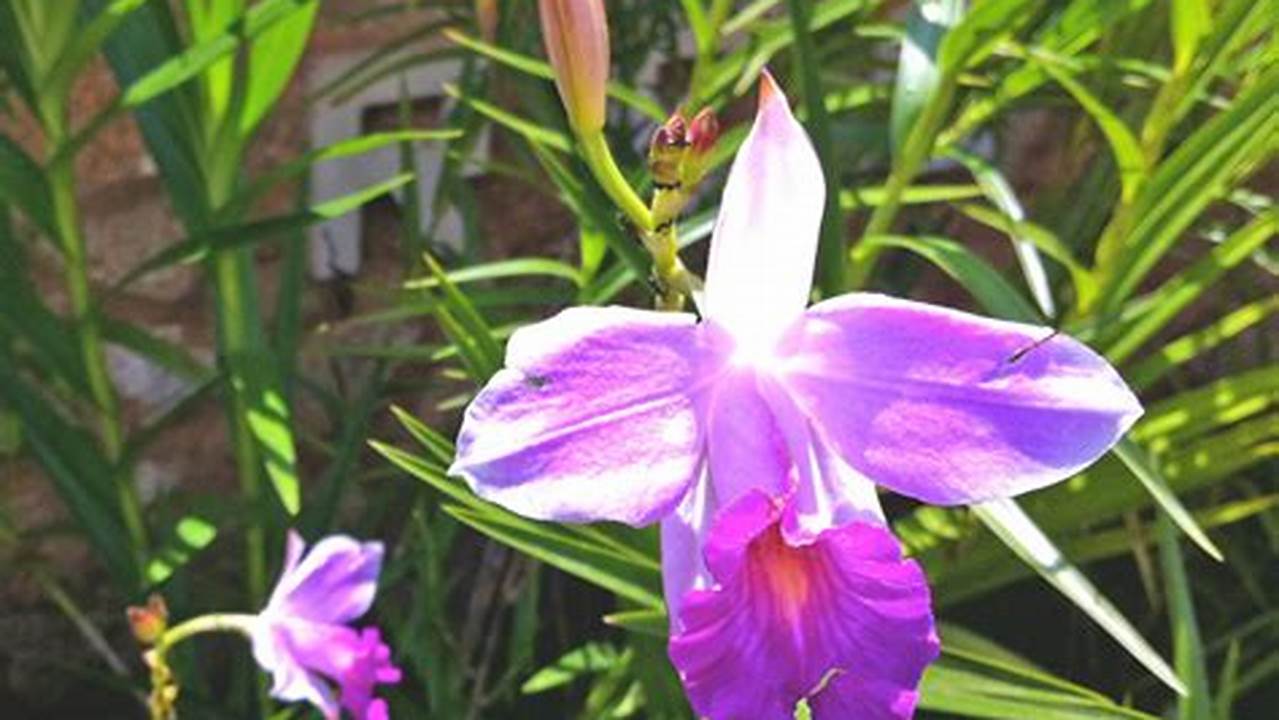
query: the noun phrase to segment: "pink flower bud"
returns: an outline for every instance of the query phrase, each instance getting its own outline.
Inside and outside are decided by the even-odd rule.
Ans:
[[[610,65],[610,48],[606,14],[603,0],[539,0],[539,9],[546,50],[555,73],[555,80],[571,124],[580,134],[601,130],[605,120],[606,86]]]
[[[714,146],[719,136],[720,130],[718,119],[714,111],[710,107],[702,109],[694,118],[687,133],[688,141],[692,148],[693,154],[697,156],[702,156],[708,153]]]

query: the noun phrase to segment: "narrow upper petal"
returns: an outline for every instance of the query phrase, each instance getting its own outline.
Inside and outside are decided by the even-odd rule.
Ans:
[[[901,493],[935,504],[968,503],[1015,495],[1062,480],[1090,464],[1112,446],[1142,413],[1139,402],[1108,362],[1080,343],[1046,328],[989,319],[953,310],[877,295],[853,294],[822,302],[810,309],[783,341],[778,376],[822,439],[860,474]]]
[[[689,591],[676,608],[682,629],[670,639],[669,652],[698,715],[720,720],[791,720],[798,700],[813,697],[817,720],[839,720],[850,717],[907,718],[913,708],[912,697],[924,669],[938,653],[926,579],[916,562],[902,559],[896,539],[882,526],[858,523],[825,532],[808,545],[793,547],[784,540],[779,524],[783,510],[775,499],[752,492],[719,516],[706,543],[706,563],[717,584],[711,589]],[[825,709],[836,705],[822,697],[838,688],[843,706],[871,708],[871,713],[847,715]],[[835,685],[842,676],[857,679],[853,684]]]
[[[506,368],[493,377],[467,409],[457,444],[457,458],[450,472],[465,478],[477,494],[525,516],[562,521],[614,520],[642,526],[671,512],[694,480],[700,464],[702,440],[694,399],[704,383],[705,366],[713,358],[692,316],[612,307],[569,309],[551,319],[518,331],[507,346]]]
[[[360,542],[350,537],[337,535],[324,538],[299,560],[303,547],[300,537],[291,532],[287,551],[285,569],[263,614],[303,619],[316,622],[338,624],[351,621],[366,613],[373,602],[383,557],[383,545],[379,542]]]
[[[758,113],[754,125],[732,164],[713,236],[706,280],[706,316],[730,331],[744,352],[765,352],[780,333],[808,305],[825,197],[825,184],[819,161],[806,133],[792,115],[786,99],[767,72],[761,81]]]

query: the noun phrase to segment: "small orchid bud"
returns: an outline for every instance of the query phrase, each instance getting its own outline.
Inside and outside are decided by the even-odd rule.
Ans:
[[[703,156],[709,153],[718,139],[720,131],[718,119],[715,113],[710,107],[702,109],[694,118],[689,128],[687,139],[692,148],[693,155]]]
[[[142,644],[148,646],[157,643],[167,630],[169,617],[167,606],[162,597],[157,594],[153,594],[148,598],[146,606],[131,606],[127,608],[127,617],[134,636]]]
[[[688,135],[688,123],[678,111],[656,130],[650,143],[648,162],[654,183],[658,189],[670,189],[679,184],[680,167],[686,155],[689,144]]]
[[[498,0],[475,0],[474,9],[476,20],[482,39],[490,43],[495,40],[499,21],[499,13]]]
[[[578,133],[587,134],[601,131],[605,121],[606,87],[610,66],[610,48],[606,13],[603,0],[539,0],[539,10],[546,50],[554,71],[556,83],[571,124]]]

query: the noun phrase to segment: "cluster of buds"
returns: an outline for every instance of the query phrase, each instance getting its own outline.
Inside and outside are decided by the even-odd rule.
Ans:
[[[179,690],[174,674],[167,662],[163,640],[169,628],[169,611],[161,595],[152,594],[144,606],[132,606],[127,609],[127,617],[132,633],[139,643],[148,649],[142,654],[150,673],[151,692],[148,698],[148,708],[150,720],[173,720],[176,716],[176,706]]]
[[[652,207],[654,228],[658,229],[676,219],[708,170],[710,154],[720,133],[717,117],[710,108],[704,108],[690,122],[678,111],[655,132],[649,147],[648,163],[655,189]]]

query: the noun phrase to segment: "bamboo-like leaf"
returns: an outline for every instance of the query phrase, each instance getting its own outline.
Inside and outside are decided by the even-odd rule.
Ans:
[[[40,167],[15,143],[7,135],[0,134],[0,197],[7,203],[11,203],[22,211],[24,215],[50,236],[54,234],[54,220],[52,198],[45,176]]]
[[[1172,525],[1162,516],[1157,522],[1161,563],[1164,577],[1169,613],[1173,626],[1174,661],[1178,673],[1188,687],[1188,693],[1178,699],[1178,717],[1182,720],[1213,720],[1212,704],[1208,686],[1206,663],[1194,603],[1186,574],[1185,561]]]
[[[1127,359],[1186,307],[1201,296],[1230,270],[1241,263],[1279,234],[1279,210],[1271,210],[1260,215],[1235,232],[1201,259],[1151,293],[1152,308],[1133,323],[1127,325],[1123,334],[1112,344],[1106,345],[1106,354],[1114,363],[1121,363]]]
[[[984,260],[973,254],[963,246],[946,238],[898,236],[883,235],[867,237],[862,242],[867,246],[898,247],[916,253],[935,265],[956,280],[976,298],[987,310],[1007,318],[1027,322],[1043,322],[1035,308]]]
[[[443,34],[451,41],[478,54],[531,76],[549,80],[553,79],[554,72],[548,63],[485,42],[454,29],[448,29]],[[638,111],[655,122],[663,122],[668,114],[660,104],[646,96],[617,82],[610,82],[606,88],[609,96]]]
[[[252,42],[247,65],[247,87],[244,91],[243,105],[239,123],[240,136],[249,137],[274,105],[292,77],[305,48],[320,5],[318,0],[310,3],[302,6],[264,32]]]
[[[313,205],[300,212],[229,226],[213,228],[201,234],[171,245],[148,258],[127,273],[116,285],[116,290],[122,289],[151,273],[173,265],[194,263],[206,259],[216,249],[242,248],[278,239],[300,229],[344,215],[412,181],[412,175],[402,174],[338,198]]]
[[[1243,305],[1223,316],[1208,326],[1164,344],[1152,355],[1130,367],[1124,374],[1132,387],[1140,389],[1150,386],[1168,372],[1269,319],[1279,310],[1279,297],[1272,297]]]
[[[1061,552],[1014,500],[999,500],[974,506],[973,511],[1004,543],[1052,585],[1066,596],[1081,610],[1087,614],[1157,678],[1180,695],[1187,695],[1187,689],[1164,659],[1151,647],[1123,615]]]
[[[964,12],[964,2],[960,0],[914,0],[905,23],[905,31],[900,51],[890,119],[890,133],[895,154],[902,154],[908,136],[926,105],[936,92],[941,81],[941,73],[937,57],[941,42],[946,33],[958,23]]]
[[[1115,446],[1114,452],[1140,481],[1155,501],[1169,518],[1208,555],[1218,561],[1224,561],[1224,556],[1203,530],[1197,524],[1162,476],[1157,467],[1146,455],[1142,449],[1126,437]]]
[[[1019,224],[1026,220],[1025,213],[1010,184],[999,170],[976,155],[960,150],[951,150],[949,154],[968,168],[988,199],[1012,221],[1013,230],[1010,235],[1023,276],[1040,311],[1048,318],[1056,318],[1057,312],[1047,274],[1035,243],[1020,231]]]
[[[218,527],[208,519],[193,514],[182,517],[174,526],[170,537],[161,544],[147,564],[145,572],[147,583],[153,587],[162,584],[214,541],[218,534]]]
[[[1151,716],[1116,704],[1093,692],[1043,672],[981,653],[956,649],[944,644],[941,657],[925,672],[920,689],[919,708],[962,717],[1005,719],[1012,718],[1041,718],[1045,720],[1099,720],[1103,718],[1141,720],[1156,720]]]

